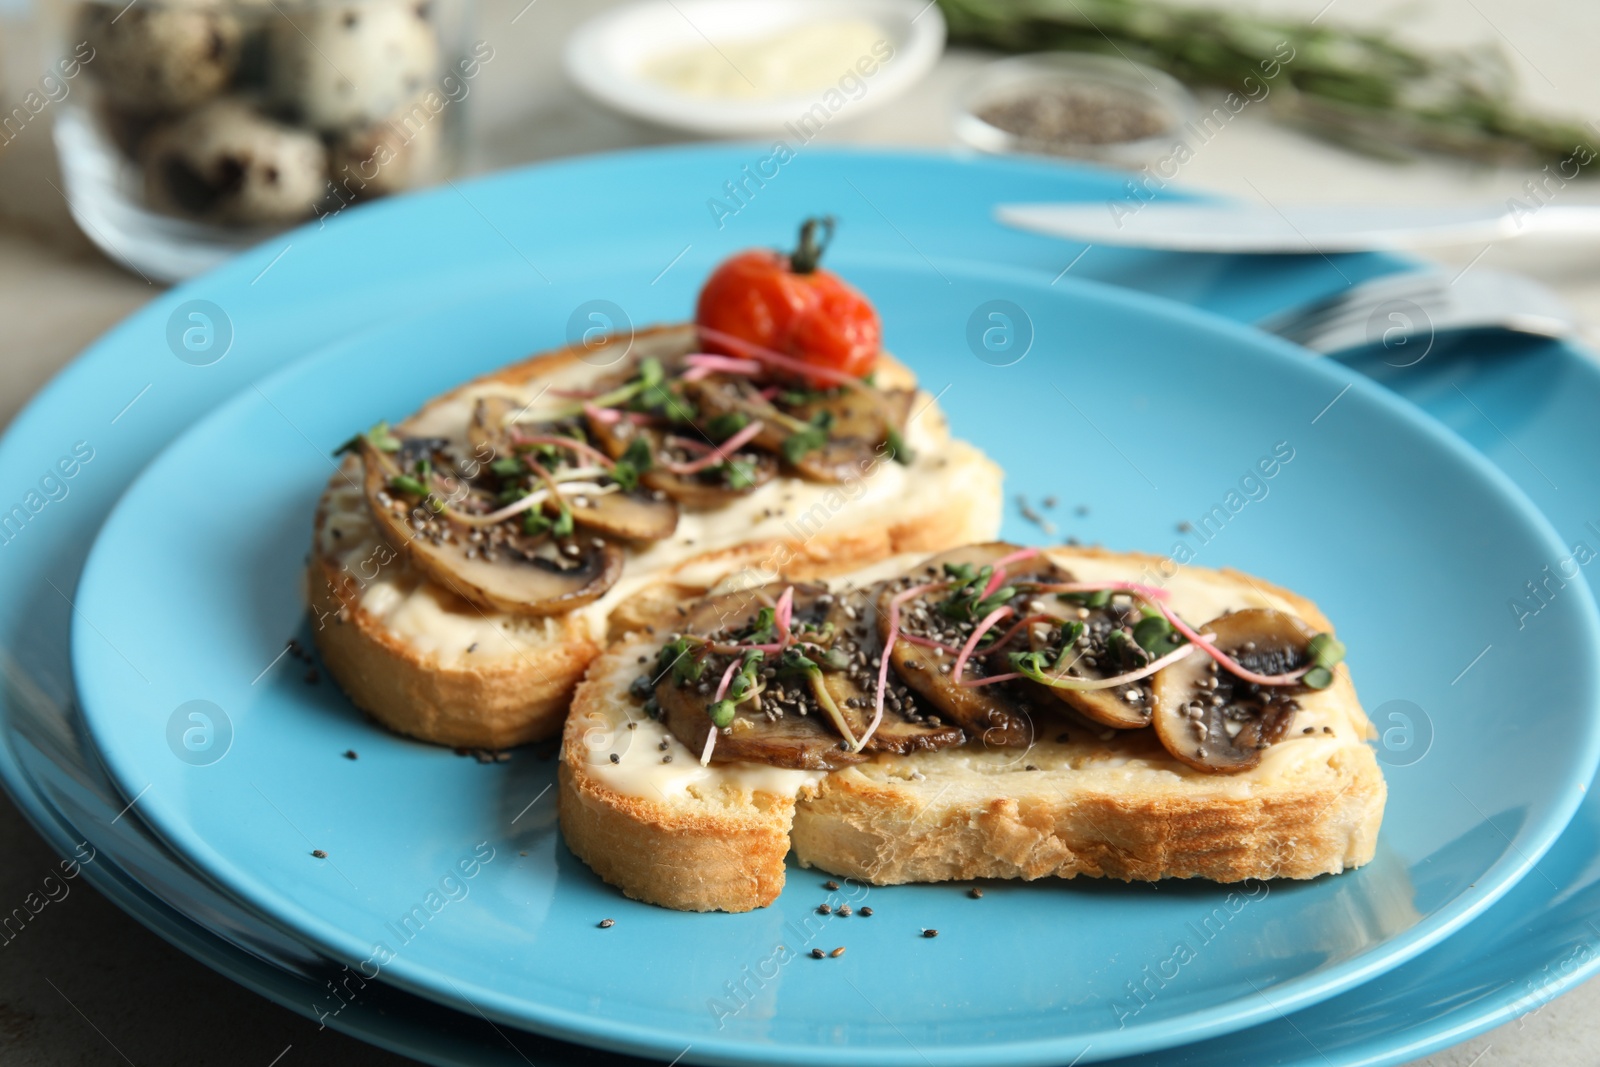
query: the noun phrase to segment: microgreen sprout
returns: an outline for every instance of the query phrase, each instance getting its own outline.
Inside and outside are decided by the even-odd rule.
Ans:
[[[391,432],[388,422],[380,421],[366,431],[351,438],[339,446],[333,454],[340,455],[358,450],[361,444],[365,442],[378,451],[391,453],[399,451],[401,447],[401,440]]]
[[[1333,678],[1332,668],[1344,659],[1346,649],[1343,643],[1329,633],[1318,633],[1312,637],[1308,643],[1306,651],[1312,665],[1301,680],[1307,687],[1314,689],[1323,689],[1331,685]]]

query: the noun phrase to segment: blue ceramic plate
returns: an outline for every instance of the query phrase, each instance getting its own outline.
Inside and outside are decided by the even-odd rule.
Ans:
[[[1177,554],[1180,541],[1198,565],[1240,565],[1313,596],[1338,623],[1370,705],[1403,696],[1451,722],[1391,773],[1391,806],[1379,859],[1355,876],[1237,891],[1208,885],[997,885],[978,907],[955,886],[872,889],[873,920],[832,920],[821,939],[851,946],[843,963],[774,965],[779,943],[813,942],[800,927],[821,899],[820,874],[798,871],[776,906],[749,916],[683,916],[623,901],[560,847],[547,790],[553,767],[530,752],[490,768],[373,730],[328,686],[308,688],[276,654],[301,625],[298,583],[308,516],[330,468],[326,453],[356,426],[405,413],[445,386],[558,340],[566,315],[600,290],[639,323],[682,317],[702,272],[684,269],[653,282],[608,271],[420,314],[331,347],[248,390],[184,437],[144,473],[108,521],[79,586],[73,655],[87,719],[104,760],[145,821],[204,873],[328,953],[422,994],[521,1025],[616,1048],[710,1062],[1038,1063],[1133,1053],[1220,1033],[1328,996],[1393,966],[1454,929],[1511,886],[1567,822],[1596,761],[1595,617],[1588,595],[1576,586],[1518,632],[1505,596],[1562,554],[1560,542],[1499,472],[1402,403],[1343,369],[1305,364],[1291,349],[1154,301],[1071,283],[1054,287],[997,270],[879,258],[841,242],[834,263],[879,303],[893,347],[946,399],[953,421],[1011,472],[1011,489],[1089,505],[1108,544]],[[196,767],[177,740],[197,699],[215,706],[217,761]],[[1008,346],[981,343],[997,308],[1016,330]],[[1270,454],[1282,469],[1267,481],[1250,474]]]
[[[77,718],[67,656],[70,597],[91,539],[120,491],[164,444],[226,396],[312,347],[371,322],[504,284],[529,269],[524,247],[564,265],[594,254],[596,219],[635,234],[649,217],[674,217],[693,236],[690,212],[751,154],[748,145],[607,155],[540,167],[346,213],[323,232],[303,230],[153,301],[98,342],[36,398],[0,439],[0,491],[20,501],[75,440],[96,444],[96,460],[30,529],[49,533],[7,541],[0,559],[0,640],[7,684],[0,688],[0,780],[36,828],[64,856],[86,839],[100,851],[83,876],[145,925],[218,971],[303,1015],[329,1010],[328,971],[265,919],[221,895],[175,855],[150,840],[95,758],[73,734]],[[1064,272],[1140,289],[1245,321],[1402,266],[1389,256],[1277,257],[1174,256],[1075,246],[992,226],[989,207],[1002,199],[1112,199],[1124,195],[1122,174],[1027,161],[813,148],[714,238],[718,252],[781,235],[795,212],[840,193],[889,205],[893,219],[858,204],[849,227],[943,260],[1005,264],[1047,281]],[[1600,803],[1591,789],[1573,822],[1533,872],[1477,921],[1403,967],[1308,1009],[1182,1051],[1192,1067],[1270,1064],[1286,1067],[1394,1067],[1532,1010],[1600,969],[1593,919],[1600,914]],[[1590,502],[1600,497],[1592,457],[1600,451],[1600,370],[1588,355],[1565,345],[1493,340],[1400,370],[1375,359],[1358,364],[1481,449],[1524,489],[1568,539],[1596,544]],[[491,1026],[475,1013],[455,1016],[374,983],[326,1024],[431,1063],[594,1063],[592,1052]],[[234,336],[226,359],[199,369],[174,357],[166,341],[168,326],[196,298],[226,305]],[[572,225],[548,226],[534,206],[560,203]]]

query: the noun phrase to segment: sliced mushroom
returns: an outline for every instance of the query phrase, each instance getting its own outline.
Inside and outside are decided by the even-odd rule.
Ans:
[[[750,380],[728,376],[712,376],[684,387],[703,419],[734,414],[763,421],[763,429],[752,441],[756,446],[782,455],[787,442],[806,429],[818,416],[827,415],[826,440],[818,447],[802,453],[791,465],[800,476],[817,482],[838,483],[861,478],[881,456],[879,450],[892,430],[897,432],[905,426],[915,394],[913,390],[846,389],[823,394],[787,409],[764,397]]]
[[[1153,684],[1155,701],[1154,724],[1163,746],[1175,758],[1199,770],[1232,774],[1258,765],[1262,751],[1285,735],[1299,706],[1295,697],[1304,691],[1301,686],[1261,686],[1244,681],[1218,665],[1214,659],[1198,651],[1156,673]],[[1216,646],[1248,669],[1265,675],[1293,671],[1307,662],[1307,646],[1314,632],[1293,615],[1269,609],[1249,609],[1222,616],[1200,627],[1200,634],[1217,636]]]
[[[815,716],[786,716],[771,722],[762,713],[742,705],[728,730],[719,734],[714,749],[714,758],[724,761],[752,761],[778,767],[814,770],[832,770],[867,760],[867,755],[855,753],[825,721]],[[657,684],[655,695],[669,730],[697,756],[704,748],[707,733],[714,728],[708,714],[715,687],[702,694],[696,686],[679,686],[668,678]]]
[[[478,399],[474,405],[473,415],[466,431],[467,439],[476,456],[485,462],[512,455],[509,421],[522,407],[510,398],[502,396],[485,396]]]
[[[792,409],[790,415],[808,423],[824,411],[831,417],[825,445],[799,457],[793,466],[802,477],[819,482],[837,483],[859,478],[883,458],[880,450],[892,430],[897,433],[904,429],[916,393],[912,390],[861,390],[849,389],[830,394]]]
[[[724,416],[740,415],[763,422],[762,430],[753,438],[753,445],[771,452],[778,452],[792,431],[784,425],[785,414],[763,396],[751,380],[739,377],[714,375],[698,381],[683,383],[684,394],[691,402],[703,423]]]
[[[947,717],[989,745],[1025,745],[1033,742],[1032,705],[1022,688],[1003,683],[971,687],[958,684],[950,674],[955,656],[903,640],[897,640],[890,654],[891,665],[900,678]],[[1019,550],[1020,546],[997,542],[964,547],[930,558],[915,581],[942,579],[944,564],[992,565],[996,560]],[[1048,557],[1038,556],[1006,566],[1008,579],[1032,578],[1041,581],[1064,581],[1066,576]],[[879,595],[877,617],[880,639],[887,640],[890,599],[900,588],[891,584]],[[971,630],[953,623],[934,638],[956,647]],[[921,598],[933,620],[941,620],[937,604],[948,595],[941,590]],[[912,614],[913,601],[902,606],[902,629]]]
[[[780,767],[827,770],[861,762],[868,757],[852,752],[824,715],[787,715],[772,720],[752,703],[741,704],[730,727],[719,735],[714,750],[716,759],[752,761]],[[705,598],[688,609],[679,626],[682,631],[706,637],[737,634],[748,629],[762,608],[774,606],[788,583],[775,583],[762,587]],[[669,729],[695,753],[701,752],[712,725],[708,712],[719,680],[706,671],[699,682],[679,684],[669,674],[656,683],[655,694]],[[827,591],[816,585],[796,585],[794,597],[795,619],[818,618],[823,608],[817,602]]]
[[[485,540],[473,541],[471,529],[433,511],[424,501],[390,490],[390,461],[369,444],[363,444],[364,488],[369,508],[385,539],[405,551],[418,568],[455,594],[484,606],[512,613],[539,616],[558,614],[595,601],[615,583],[623,569],[624,552],[617,546],[600,538],[586,536],[562,540],[525,537],[511,524],[503,524],[487,552]],[[411,455],[403,443],[400,456]]]
[[[675,532],[679,519],[678,507],[670,497],[658,490],[638,489],[632,491],[620,491],[590,496],[580,492],[568,494],[566,498],[575,524],[606,535],[632,541],[653,541],[665,539]]]
[[[835,626],[834,647],[850,660],[847,668],[824,673],[823,681],[857,738],[864,735],[875,711],[877,671],[871,666],[882,650],[881,638],[873,621],[876,598],[862,590],[836,594],[824,618]],[[963,731],[956,725],[932,721],[920,713],[898,683],[898,676],[890,674],[891,694],[886,696],[884,717],[864,748],[869,752],[886,751],[901,755],[958,745],[966,740]],[[892,701],[900,704],[902,710],[895,710]]]
[[[1064,621],[1081,621],[1086,628],[1062,669],[1068,676],[1089,679],[1109,678],[1144,665],[1149,659],[1133,641],[1130,630],[1138,621],[1138,611],[1127,611],[1114,603],[1103,607],[1084,610],[1083,614]],[[1150,681],[1143,680],[1108,689],[1078,690],[1047,686],[1051,694],[1096,722],[1118,729],[1137,729],[1150,725],[1154,703]],[[1065,626],[1039,623],[1029,627],[1029,640],[1031,649],[1047,653],[1053,659],[1060,654]],[[1122,633],[1121,639],[1133,653],[1132,657],[1120,656],[1113,645],[1112,633]]]
[[[751,485],[734,489],[724,482],[713,481],[699,475],[678,475],[657,466],[641,475],[640,481],[647,489],[662,492],[685,507],[693,509],[715,509],[726,505],[770,481],[777,475],[778,467],[774,458],[764,453],[753,453]],[[609,424],[590,419],[591,432],[600,448],[615,459],[621,459],[636,436],[643,436],[657,460],[662,456],[665,446],[662,431],[649,427],[640,427],[627,420]]]
[[[754,621],[762,608],[774,607],[785,589],[792,584],[795,591],[793,599],[795,617],[803,619],[807,614],[821,613],[816,602],[827,593],[826,587],[815,583],[796,583],[774,582],[762,586],[728,592],[702,598],[686,608],[674,626],[682,632],[704,637],[736,633],[747,629]]]

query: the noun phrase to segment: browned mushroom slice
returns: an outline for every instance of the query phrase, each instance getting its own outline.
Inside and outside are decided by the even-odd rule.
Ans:
[[[792,585],[795,590],[793,600],[795,617],[803,619],[810,614],[820,614],[818,600],[827,594],[826,587],[815,583],[789,583],[780,581],[744,590],[737,590],[702,598],[686,608],[674,625],[679,631],[704,637],[738,633],[749,628],[762,608],[774,607],[785,589]]]
[[[771,721],[764,713],[744,704],[727,730],[718,734],[713,756],[720,761],[751,761],[778,767],[829,771],[866,760],[868,756],[852,752],[836,731],[816,715],[787,715]],[[704,693],[695,684],[679,686],[668,677],[656,685],[655,695],[669,730],[697,756],[704,748],[707,734],[713,727],[708,713],[717,681],[712,678]]]
[[[660,490],[639,489],[591,495],[579,491],[567,495],[566,499],[575,523],[588,529],[614,537],[634,541],[652,541],[665,539],[675,532],[679,518],[678,504]]]
[[[1304,691],[1301,686],[1261,686],[1244,681],[1218,665],[1213,658],[1197,651],[1154,675],[1154,727],[1163,745],[1173,757],[1199,770],[1230,774],[1257,766],[1263,750],[1284,737],[1299,706],[1295,697]],[[1268,609],[1250,609],[1222,616],[1199,628],[1202,634],[1217,636],[1216,646],[1249,670],[1268,675],[1289,672],[1305,664],[1312,630],[1292,615]]]
[[[510,398],[503,396],[486,396],[478,399],[474,405],[473,415],[466,429],[466,436],[475,456],[484,462],[512,455],[510,439],[510,420],[523,407]]]
[[[434,511],[422,498],[390,489],[391,472],[388,457],[363,444],[364,488],[369,508],[385,540],[405,551],[418,568],[455,594],[484,606],[516,614],[543,616],[561,613],[597,600],[616,582],[623,569],[624,552],[611,542],[586,536],[561,541],[523,536],[517,520],[500,524],[489,537],[471,540],[473,530]]]
[[[762,430],[751,440],[754,445],[772,452],[778,452],[793,430],[785,426],[785,415],[770,401],[763,397],[753,382],[745,378],[714,375],[695,382],[684,382],[684,394],[693,404],[703,424],[719,417],[738,416],[762,421]]]
[[[874,619],[875,598],[864,590],[835,594],[823,620],[834,624],[834,647],[843,658],[845,667],[825,672],[822,680],[857,738],[864,735],[872,719],[876,700],[877,673],[872,664],[883,648]],[[900,755],[958,745],[966,739],[960,727],[941,722],[938,716],[923,716],[900,679],[891,671],[883,719],[864,747],[867,752],[887,751]]]
[[[755,453],[749,469],[751,483],[735,489],[724,480],[713,480],[705,475],[678,475],[657,466],[641,475],[640,482],[648,489],[662,492],[685,507],[700,510],[723,507],[776,477],[778,468],[774,458],[763,453]],[[644,437],[658,463],[665,450],[664,435],[655,428],[638,426],[626,420],[610,424],[591,419],[590,428],[598,446],[615,459],[621,458],[636,437]]]
[[[836,483],[859,478],[884,457],[880,449],[888,439],[890,430],[898,432],[904,429],[915,394],[912,390],[845,389],[794,407],[789,413],[804,422],[812,422],[825,412],[828,418],[826,443],[795,458],[793,465],[801,476],[813,481]]]
[[[1085,627],[1058,673],[1085,679],[1107,679],[1141,667],[1150,659],[1132,639],[1130,629],[1139,620],[1137,611],[1130,612],[1113,603],[1100,608],[1086,609],[1078,620]],[[1150,726],[1154,701],[1150,681],[1146,679],[1107,689],[1075,690],[1046,685],[1052,695],[1096,722],[1118,729],[1135,729]],[[1037,623],[1029,627],[1029,648],[1047,653],[1053,661],[1059,659],[1066,630],[1064,625]]]
[[[905,640],[897,640],[890,654],[891,666],[903,682],[933,705],[941,715],[964,728],[971,735],[991,745],[1027,745],[1035,739],[1029,703],[1021,697],[1021,690],[1005,683],[962,687],[950,674],[955,656]],[[950,594],[943,589],[903,604],[901,610],[901,630],[958,648],[972,631],[972,622],[947,619],[938,607]],[[998,541],[955,549],[928,559],[913,582],[943,580],[945,564],[970,566],[976,570],[1020,550],[1019,546]],[[1066,580],[1066,575],[1046,557],[1038,556],[1007,565],[1008,582],[1025,577],[1047,582]],[[903,587],[891,584],[879,594],[876,614],[880,640],[887,640],[890,599]],[[974,656],[967,667],[968,673],[985,668],[984,657]]]
[[[774,766],[807,769],[832,769],[863,761],[866,756],[852,752],[820,709],[812,708],[809,714],[796,714],[791,703],[789,713],[779,714],[780,706],[769,701],[765,706],[752,701],[739,706],[729,727],[719,735],[713,752],[716,759],[759,762]],[[681,631],[703,637],[731,639],[747,632],[763,608],[772,608],[789,584],[781,582],[705,598],[690,606],[676,625]],[[656,683],[655,694],[669,729],[696,754],[702,752],[711,724],[709,712],[721,674],[707,669],[699,682],[678,683],[669,674]],[[794,585],[794,617],[797,622],[819,622],[830,598],[820,584]],[[777,691],[802,688],[802,681],[772,682]]]

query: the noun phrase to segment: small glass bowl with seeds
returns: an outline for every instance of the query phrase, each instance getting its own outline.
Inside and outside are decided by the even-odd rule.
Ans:
[[[986,65],[971,81],[959,99],[954,134],[967,145],[989,153],[1018,153],[1067,157],[1135,168],[1169,155],[1185,137],[1186,128],[1195,113],[1195,99],[1183,85],[1165,73],[1125,59],[1081,53],[1057,52],[1012,57]]]

